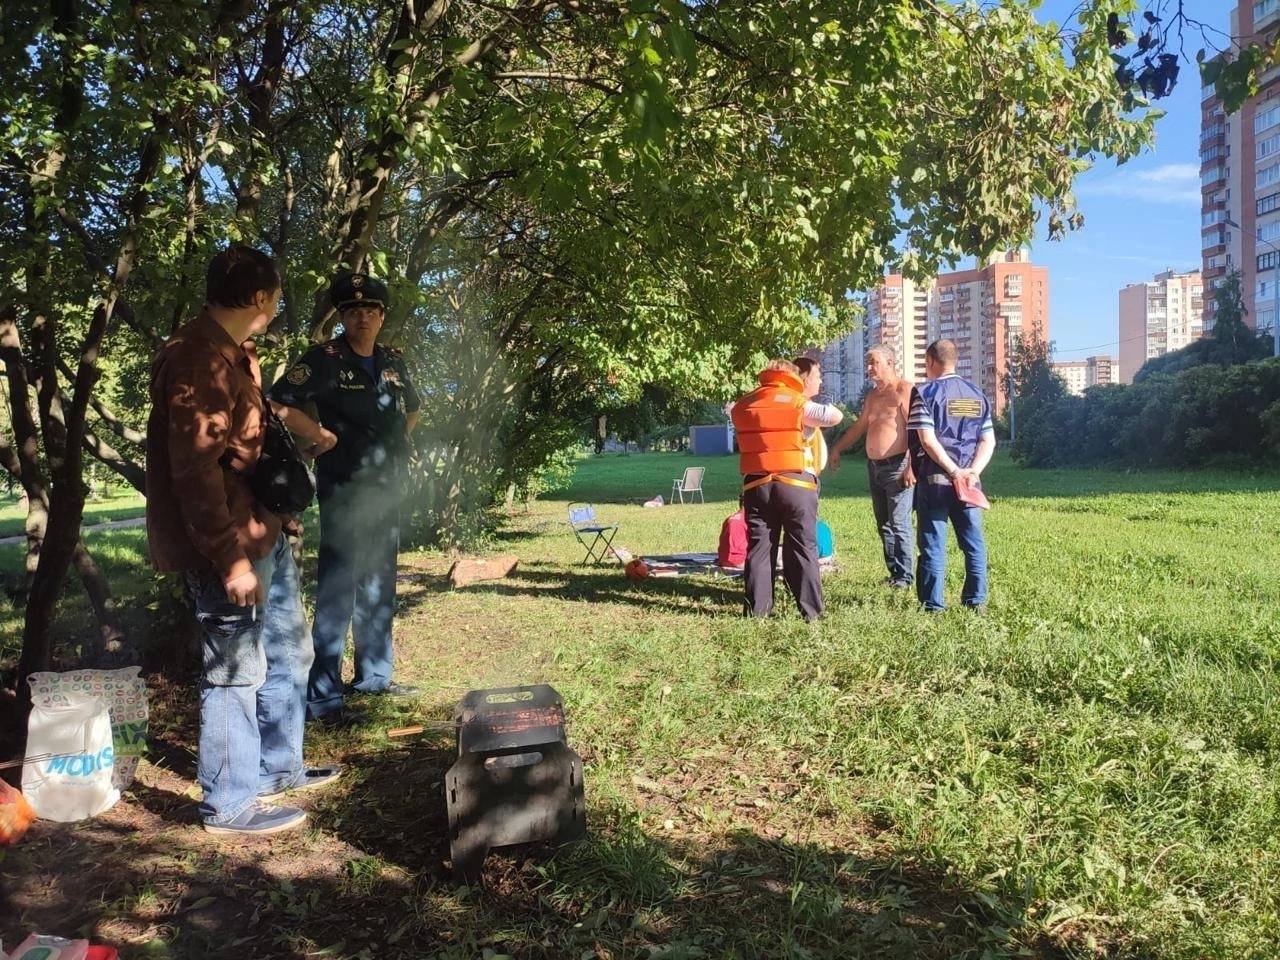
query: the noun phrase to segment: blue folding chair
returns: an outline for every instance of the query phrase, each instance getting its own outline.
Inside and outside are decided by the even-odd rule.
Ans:
[[[618,529],[617,525],[605,525],[598,523],[594,507],[590,504],[582,503],[573,503],[568,506],[568,521],[578,541],[587,551],[583,563],[592,562],[596,564],[603,563],[608,553],[611,543]]]

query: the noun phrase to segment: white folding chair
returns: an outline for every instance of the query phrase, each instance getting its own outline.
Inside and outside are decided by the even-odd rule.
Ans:
[[[695,492],[704,504],[705,498],[702,487],[703,476],[705,471],[705,467],[686,467],[682,478],[673,480],[672,501],[678,499],[683,504],[685,494],[689,494],[692,502],[692,497]]]

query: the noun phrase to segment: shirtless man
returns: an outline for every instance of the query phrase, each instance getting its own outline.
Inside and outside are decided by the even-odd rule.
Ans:
[[[866,396],[861,413],[853,425],[838,439],[829,451],[828,468],[838,470],[841,455],[865,435],[871,501],[883,548],[889,584],[894,589],[909,589],[913,583],[912,489],[915,479],[908,453],[907,422],[909,413],[912,384],[899,376],[894,368],[892,353],[884,346],[874,346],[866,353],[866,373],[876,386]]]

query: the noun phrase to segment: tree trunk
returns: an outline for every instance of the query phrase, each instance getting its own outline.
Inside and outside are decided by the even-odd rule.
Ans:
[[[332,256],[336,266],[362,270],[372,242],[372,236],[392,177],[399,164],[408,131],[434,111],[453,86],[455,69],[469,67],[496,52],[490,69],[497,73],[514,52],[515,44],[503,44],[516,34],[534,32],[535,22],[556,8],[560,0],[530,0],[509,10],[503,25],[472,41],[420,88],[413,80],[413,64],[423,48],[427,35],[446,13],[450,0],[437,0],[421,5],[413,0],[406,0],[388,45],[385,69],[403,100],[402,125],[385,127],[368,138],[351,169],[336,229]],[[312,339],[318,342],[330,336],[334,316],[323,296],[316,297],[311,326]],[[459,205],[437,222],[439,228],[464,207]]]
[[[52,659],[51,629],[57,601],[78,543],[86,491],[81,474],[82,457],[81,452],[85,425],[84,410],[97,375],[96,357],[116,299],[112,294],[96,308],[85,338],[72,406],[58,432],[64,436],[64,448],[59,456],[49,455],[52,471],[52,489],[46,533],[28,596],[18,677],[20,697],[27,677],[33,672],[50,669]]]
[[[84,586],[99,627],[100,649],[111,654],[121,648],[124,637],[124,631],[118,615],[118,605],[112,593],[109,583],[98,567],[82,540],[77,540],[72,557],[74,566]]]
[[[0,443],[0,464],[9,476],[18,480],[22,485],[24,502],[27,507],[26,532],[28,540],[27,587],[34,575],[46,533],[48,516],[48,497],[43,478],[39,474],[38,465],[34,464],[24,473],[23,459],[15,448],[5,443]],[[85,588],[98,623],[104,651],[112,652],[119,648],[124,632],[117,613],[118,607],[111,590],[109,583],[96,564],[84,543],[81,539],[76,545],[72,560]],[[35,480],[29,484],[23,477],[34,476]]]
[[[96,305],[83,341],[71,393],[71,406],[64,410],[59,402],[55,353],[58,345],[52,310],[47,313],[40,329],[41,412],[52,484],[47,529],[28,597],[18,674],[19,696],[26,701],[25,680],[32,672],[48,669],[52,658],[51,630],[56,604],[77,546],[86,492],[81,475],[87,408],[99,373],[97,362],[101,344],[121,292],[126,286],[136,260],[139,225],[150,201],[147,189],[163,156],[163,140],[168,131],[157,128],[143,143],[131,193],[126,206],[126,225],[111,282],[102,300]],[[49,446],[50,438],[61,444],[61,450]]]

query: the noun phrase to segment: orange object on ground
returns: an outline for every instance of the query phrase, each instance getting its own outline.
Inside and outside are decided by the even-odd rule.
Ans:
[[[624,569],[625,574],[629,580],[637,580],[647,578],[649,574],[649,569],[642,559],[636,558],[627,563]]]
[[[12,845],[23,836],[36,817],[36,813],[22,793],[4,781],[0,779],[0,845]]]

